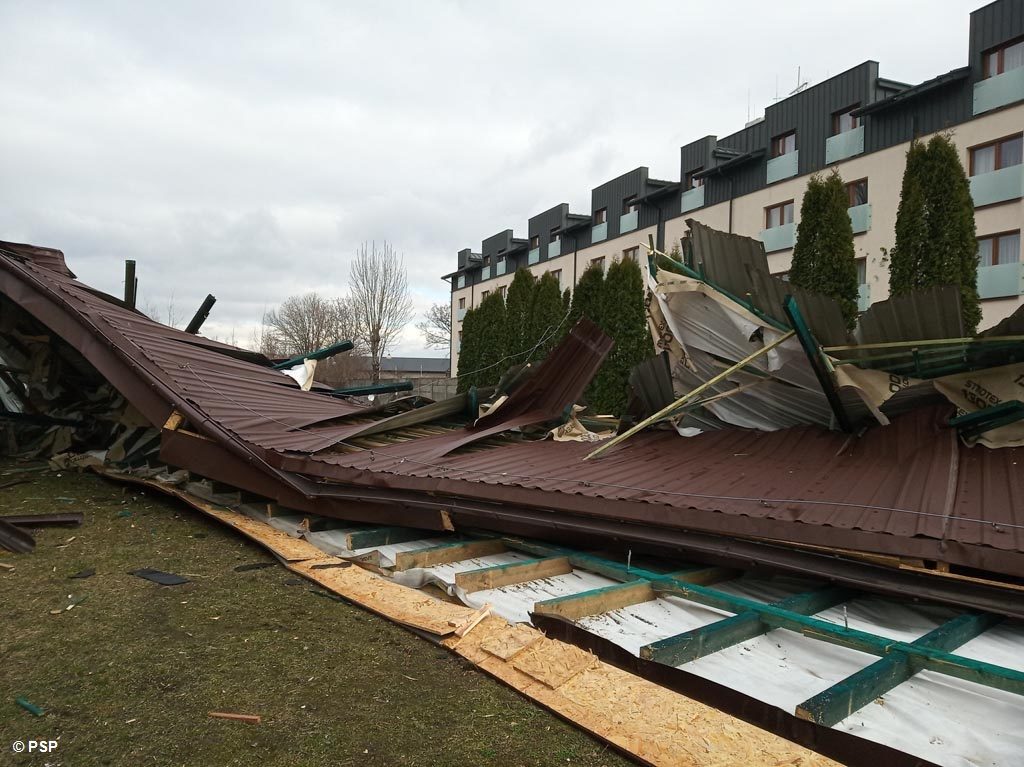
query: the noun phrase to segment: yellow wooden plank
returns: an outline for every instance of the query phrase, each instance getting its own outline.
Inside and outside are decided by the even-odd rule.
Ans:
[[[507,549],[499,539],[483,539],[463,542],[424,549],[397,553],[395,559],[395,570],[402,571],[417,568],[422,568],[501,553]]]
[[[467,592],[479,591],[567,574],[573,571],[567,557],[555,557],[484,568],[456,573],[455,578],[456,586]]]

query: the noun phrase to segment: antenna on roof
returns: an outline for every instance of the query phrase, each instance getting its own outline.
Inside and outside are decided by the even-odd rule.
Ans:
[[[748,86],[747,103],[747,121],[749,124],[751,111],[751,91]]]
[[[797,80],[797,85],[795,89],[788,95],[792,96],[800,92],[808,86],[808,81],[801,81],[801,69],[798,65]]]

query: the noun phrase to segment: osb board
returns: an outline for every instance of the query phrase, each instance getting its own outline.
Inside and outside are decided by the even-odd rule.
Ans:
[[[566,683],[578,674],[598,663],[596,656],[573,645],[552,641],[537,643],[527,651],[517,655],[512,660],[513,667],[533,678],[552,688],[556,688]]]
[[[503,660],[509,660],[517,654],[531,646],[543,637],[542,633],[526,624],[517,624],[509,630],[500,632],[481,642],[480,647],[486,652]]]
[[[552,711],[648,764],[666,767],[837,767],[838,763],[710,707],[599,661],[577,674],[565,684],[553,689],[516,669],[513,662],[504,661],[481,648],[500,641],[502,634],[512,634],[517,629],[497,619],[490,619],[461,640],[448,639],[443,642],[485,671]],[[538,644],[578,648],[544,637]]]
[[[325,556],[324,552],[307,541],[294,538],[262,522],[251,518],[240,513],[219,509],[205,504],[200,510],[235,528],[240,532],[270,549],[282,559],[288,562],[297,562],[314,559],[319,559]],[[195,506],[196,502],[189,500]]]
[[[420,591],[402,586],[355,566],[317,570],[312,568],[321,561],[305,561],[288,565],[289,569],[310,579],[339,595],[368,608],[394,621],[440,636],[450,635],[457,626],[467,621],[476,612],[471,608],[438,600]]]
[[[287,568],[376,613],[414,627],[418,621],[448,635],[442,644],[539,704],[644,762],[659,767],[723,767],[742,764],[746,767],[838,767],[838,763],[728,715],[585,655],[591,662],[567,681],[554,689],[514,667],[522,652],[513,652],[506,661],[484,648],[513,648],[523,641],[526,631],[494,616],[486,618],[464,637],[453,636],[451,623],[462,623],[475,611],[428,597],[421,592],[398,585],[355,566],[314,570],[313,565],[342,561],[329,556],[307,542],[293,539],[259,521],[244,526],[231,524],[243,515],[214,507],[172,487],[109,472],[119,478],[143,484],[177,496],[199,510],[223,521],[278,554],[277,545],[302,558],[289,563]],[[540,635],[529,645],[531,654],[545,646],[543,658],[584,652],[573,646],[547,638],[533,629],[527,630]]]

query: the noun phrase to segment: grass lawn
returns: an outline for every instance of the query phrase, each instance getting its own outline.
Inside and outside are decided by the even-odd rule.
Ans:
[[[36,530],[37,550],[29,555],[0,554],[15,570],[0,570],[0,765],[255,765],[348,765],[373,766],[432,765],[626,765],[632,763],[441,649],[374,615],[317,594],[257,546],[178,503],[87,474],[40,472],[26,474],[32,481],[0,490],[0,514],[80,510],[86,514],[83,527]],[[143,566],[185,575],[189,584],[165,588],[127,573]],[[32,739],[59,740],[54,754],[13,754],[11,742]],[[261,715],[261,725],[208,718],[211,709]],[[14,705],[21,696],[47,711],[40,719]],[[19,465],[0,461],[0,485],[12,479]],[[235,566],[260,562],[275,563],[263,569],[236,573]],[[68,576],[92,568],[96,575],[76,581]],[[56,615],[50,613],[82,597],[85,601]]]

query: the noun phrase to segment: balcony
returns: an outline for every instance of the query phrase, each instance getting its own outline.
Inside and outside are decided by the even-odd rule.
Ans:
[[[466,274],[460,274],[457,278],[457,288],[460,289],[465,288],[466,284]]]
[[[871,205],[869,203],[848,208],[848,211],[854,235],[864,233],[870,230],[872,217]]]
[[[781,180],[795,176],[798,171],[798,157],[799,153],[797,150],[768,160],[766,174],[766,183],[771,184]]]
[[[857,311],[862,312],[867,310],[871,303],[870,296],[870,285],[865,283],[858,285]]]
[[[465,308],[460,308],[456,310],[456,321],[461,322],[465,319],[466,314],[468,310],[464,307]]]
[[[605,240],[607,237],[607,222],[606,222],[592,226],[591,242],[596,243]]]
[[[628,232],[636,230],[638,223],[638,211],[635,210],[631,212],[623,214],[620,218],[619,234],[624,234]]]
[[[829,165],[860,154],[864,152],[864,126],[862,125],[853,129],[830,137],[826,139],[825,154],[825,162]]]
[[[550,242],[547,247],[547,258],[551,259],[561,255],[561,241],[557,239],[556,241]]]
[[[507,259],[499,259],[495,266],[495,276],[501,276],[506,274],[507,266]]]
[[[1024,273],[1020,262],[988,266],[982,266],[978,268],[977,279],[978,296],[983,299],[991,298],[1016,297],[1024,293]]]
[[[1018,198],[1024,196],[1024,165],[1015,165],[990,172],[970,177],[970,190],[975,207],[979,207]]]
[[[528,265],[533,265],[538,263],[540,259],[540,247],[529,249],[528,256]]]
[[[683,192],[681,199],[681,212],[687,212],[704,206],[705,202],[705,187],[701,186]]]
[[[766,252],[773,252],[788,249],[793,247],[795,242],[796,226],[795,222],[760,231],[760,236]]]
[[[977,115],[1024,99],[1024,67],[1020,67],[991,77],[974,84],[973,103],[973,114]]]
[[[481,268],[481,281],[489,280],[492,276],[492,266],[488,265]]]

